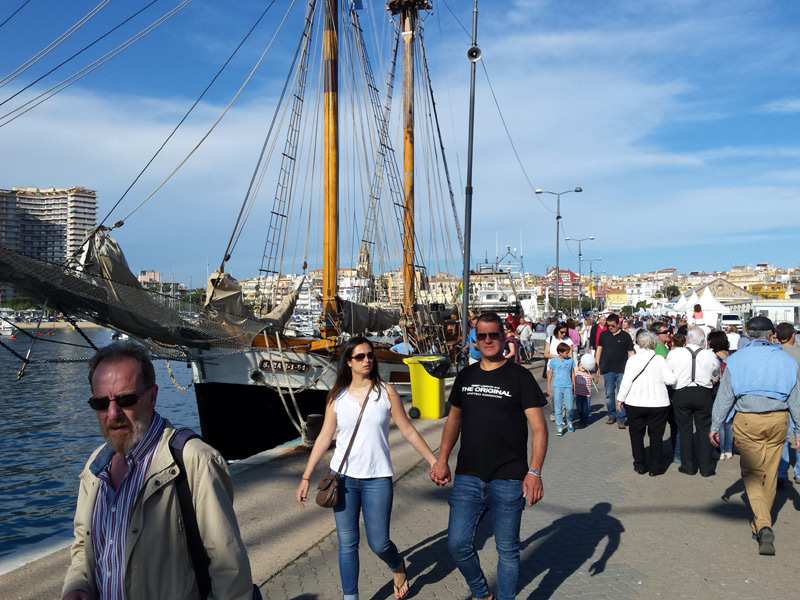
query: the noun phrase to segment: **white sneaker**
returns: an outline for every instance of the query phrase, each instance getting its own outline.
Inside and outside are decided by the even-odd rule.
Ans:
[[[555,421],[555,413],[552,413],[551,411],[550,415],[550,419],[551,421]]]
[[[733,459],[733,453],[731,452],[726,452],[725,454],[725,458],[728,459]]]

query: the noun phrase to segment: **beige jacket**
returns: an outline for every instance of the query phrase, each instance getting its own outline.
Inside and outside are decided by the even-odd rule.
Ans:
[[[167,421],[166,426],[144,483],[133,509],[128,532],[125,565],[125,588],[127,600],[186,599],[196,600],[199,596],[184,529],[175,486],[171,484],[179,472],[169,448],[169,441],[175,430]],[[209,600],[252,600],[252,579],[248,557],[242,541],[233,507],[233,488],[225,461],[217,451],[198,439],[191,439],[185,446],[183,456],[189,485],[192,492],[199,530],[210,559],[212,590]],[[74,523],[74,540],[71,550],[71,562],[62,591],[62,596],[75,589],[86,590],[94,600],[98,593],[95,581],[95,565],[91,531],[92,516],[100,480],[90,471],[90,466],[104,446],[100,446],[91,456],[80,476],[80,487]]]

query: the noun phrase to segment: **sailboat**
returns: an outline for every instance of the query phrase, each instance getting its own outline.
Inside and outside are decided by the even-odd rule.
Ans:
[[[454,358],[461,336],[457,306],[432,301],[415,215],[415,141],[424,137],[415,126],[415,101],[425,100],[424,113],[430,121],[426,134],[434,138],[438,125],[425,58],[419,12],[433,10],[426,0],[389,0],[386,7],[395,29],[390,48],[384,98],[378,92],[358,14],[361,6],[357,0],[308,0],[297,50],[272,123],[287,133],[275,167],[263,157],[272,154],[277,142],[268,136],[239,214],[249,214],[258,187],[273,174],[277,179],[260,276],[262,287],[256,315],[244,304],[241,287],[226,269],[242,227],[238,220],[220,265],[209,278],[204,305],[177,310],[139,285],[109,227],[101,225],[90,231],[80,253],[65,264],[45,263],[0,246],[0,279],[43,299],[65,314],[85,318],[133,337],[148,345],[156,356],[188,362],[191,369],[203,437],[229,459],[243,458],[300,436],[312,441],[324,409],[325,396],[334,382],[341,344],[351,335],[397,328],[423,353],[437,352]],[[322,196],[322,252],[319,281],[304,255],[301,269],[279,295],[288,249],[298,232],[288,228],[292,218],[310,223],[315,199]],[[355,205],[363,208],[354,290],[349,300],[339,296],[341,231],[344,206],[351,216]],[[373,274],[373,264],[389,264],[377,256],[387,251],[396,222],[402,257],[396,269],[404,283],[399,302],[391,302],[387,280]],[[399,167],[390,133],[392,127],[391,102],[399,46],[403,53],[403,167]],[[441,176],[439,185],[449,190],[440,195],[451,204],[454,226],[447,230],[430,218],[427,235],[447,244],[460,255],[464,252],[450,184]],[[385,381],[408,381],[408,368],[386,343],[375,348]],[[299,331],[292,319],[299,300],[306,296],[305,323],[312,293],[320,306],[313,336],[307,326]],[[438,138],[438,147],[423,155],[426,171],[446,171],[443,142]],[[323,124],[303,134],[302,127],[316,121],[306,108],[316,101]],[[359,177],[340,178],[342,158],[359,166]],[[323,74],[317,98],[309,89],[313,65]],[[342,82],[349,90],[361,88],[361,100],[342,100]],[[322,138],[323,153],[302,149],[302,142]],[[324,162],[324,175],[310,175],[312,165]],[[305,248],[315,239],[311,226],[307,225]],[[355,141],[345,142],[341,132],[354,130]],[[340,107],[345,106],[351,121],[344,127]],[[353,185],[356,178],[366,183],[364,194]],[[422,74],[423,87],[415,92],[415,76]],[[315,63],[313,47],[319,47],[323,56]],[[348,194],[350,203],[343,203],[342,191]]]

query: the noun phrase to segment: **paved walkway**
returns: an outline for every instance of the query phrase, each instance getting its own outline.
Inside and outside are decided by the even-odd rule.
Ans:
[[[796,594],[795,570],[800,550],[799,485],[779,492],[775,504],[776,557],[761,557],[750,535],[737,458],[719,463],[715,478],[681,475],[673,464],[663,476],[653,478],[633,472],[628,432],[605,424],[602,382],[593,396],[591,426],[556,438],[554,425],[550,420],[550,446],[544,468],[545,499],[524,513],[522,523],[522,562],[519,598],[630,598],[721,597],[726,599],[777,598]],[[338,600],[340,596],[336,539],[331,511],[312,505],[300,510],[292,498],[308,453],[297,448],[263,464],[235,465],[236,508],[256,581],[270,600]],[[393,428],[391,440],[396,479],[391,535],[405,559],[411,584],[409,599],[469,599],[469,592],[447,551],[446,538],[449,487],[439,489],[429,482],[427,466]],[[0,599],[57,598],[68,558],[64,550],[0,577]],[[362,600],[393,599],[390,574],[369,550],[362,535],[360,591]],[[496,557],[489,518],[480,524],[477,537],[482,565],[494,585]],[[444,420],[414,422],[431,446],[436,449]]]

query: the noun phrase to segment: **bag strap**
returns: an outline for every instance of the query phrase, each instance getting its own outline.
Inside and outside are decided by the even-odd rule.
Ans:
[[[646,369],[649,365],[651,361],[656,357],[655,353],[648,361],[644,367],[634,378],[631,383],[631,386]]]
[[[188,546],[197,583],[201,598],[205,600],[211,594],[211,581],[209,571],[210,560],[201,538],[192,499],[192,493],[189,487],[183,457],[183,449],[188,440],[201,437],[189,428],[180,428],[172,436],[169,443],[170,450],[179,470],[175,483],[179,504],[183,518]]]
[[[369,391],[368,391],[362,407],[353,432],[337,473],[341,473],[345,463],[347,459],[351,449],[361,421],[367,404],[369,400]]]

